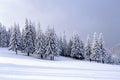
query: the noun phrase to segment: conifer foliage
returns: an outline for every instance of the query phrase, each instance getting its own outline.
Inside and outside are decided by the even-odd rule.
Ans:
[[[58,50],[57,39],[54,29],[52,29],[48,28],[46,32],[46,36],[45,34],[46,38],[46,42],[45,45],[46,45],[45,49],[46,53],[45,51],[45,57],[49,58],[50,60],[54,60],[54,56],[57,56],[58,54]]]
[[[88,35],[85,45],[85,53],[84,54],[85,60],[91,61],[91,58],[90,57],[92,53],[91,50],[91,45],[89,36]]]
[[[3,26],[0,22],[0,47],[8,47],[8,41],[9,37],[7,36],[9,36],[5,26]]]
[[[12,50],[16,52],[17,55],[18,52],[17,51],[22,49],[20,49],[21,47],[20,42],[21,44],[20,39],[21,41],[21,35],[19,27],[19,25],[14,24],[14,25],[10,39],[9,50]]]
[[[92,52],[91,57],[92,61],[95,61],[100,62],[100,47],[98,41],[98,40],[97,36],[96,31],[93,36],[93,41],[92,48]]]
[[[29,57],[30,53],[33,53],[35,49],[35,44],[34,46],[35,42],[34,44],[35,40],[34,42],[35,38],[35,34],[34,30],[35,32],[34,27],[31,22],[30,20],[29,23],[27,19],[26,18],[25,29],[25,41],[24,39],[25,43],[25,48],[24,49],[26,50],[24,50],[27,54]]]
[[[62,37],[61,35],[59,39],[59,37],[56,33],[54,29],[55,28],[50,28],[48,27],[45,33],[41,30],[40,22],[37,26],[30,21],[31,20],[26,19],[25,24],[25,25],[20,31],[20,29],[19,25],[15,24],[14,23],[14,27],[8,28],[8,30],[7,31],[6,27],[1,24],[0,25],[0,47],[9,47],[9,50],[12,50],[16,52],[17,55],[19,50],[20,51],[28,55],[29,56],[37,55],[38,58],[44,59],[55,60],[55,57],[60,55],[61,56],[69,57],[79,59],[81,60],[92,61],[104,63],[110,63],[115,61],[113,60],[112,59],[112,54],[109,54],[109,53],[106,49],[104,45],[103,35],[101,32],[98,37],[96,32],[95,34],[94,32],[93,38],[93,42],[91,42],[91,40],[89,36],[87,38],[85,45],[84,44],[82,40],[80,38],[78,34],[74,34],[72,38],[67,42],[67,39],[65,33],[64,33]]]
[[[35,52],[34,53],[38,55],[40,59],[41,58],[44,58],[45,52],[45,36],[41,29],[40,24],[39,22],[37,29],[37,30],[36,34],[37,33],[36,37],[36,41]]]
[[[84,46],[83,42],[82,42],[77,34],[73,36],[73,40],[72,43],[73,41],[71,48],[71,57],[77,58],[80,59],[84,59],[84,55],[83,57],[84,53]]]

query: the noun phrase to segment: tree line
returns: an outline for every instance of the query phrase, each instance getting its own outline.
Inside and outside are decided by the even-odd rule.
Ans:
[[[58,36],[53,28],[48,27],[46,31],[44,33],[42,30],[40,26],[40,22],[36,27],[30,20],[26,19],[24,28],[20,32],[20,26],[17,24],[13,24],[15,25],[7,30],[6,31],[6,27],[1,24],[0,25],[0,47],[9,47],[9,50],[12,50],[16,52],[17,55],[19,50],[21,52],[26,54],[29,56],[32,54],[36,54],[39,58],[43,59],[47,59],[54,60],[54,57],[57,56],[62,56],[69,57],[82,60],[91,61],[99,62],[104,63],[114,63],[112,59],[112,54],[109,53],[107,49],[106,51],[105,45],[104,47],[103,35],[101,32],[97,38],[97,33],[94,33],[93,38],[93,42],[88,35],[86,42],[84,43],[80,38],[78,34],[74,34],[71,39],[70,38],[67,42],[66,37],[66,36],[64,33],[62,36]]]

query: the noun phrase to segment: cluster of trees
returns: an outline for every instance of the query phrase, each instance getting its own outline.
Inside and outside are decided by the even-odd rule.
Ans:
[[[93,42],[89,41],[91,40],[88,35],[85,45],[81,39],[80,39],[78,34],[74,34],[72,38],[69,40],[68,44],[67,44],[64,36],[63,35],[63,39],[62,41],[60,37],[61,48],[61,52],[62,51],[60,55],[68,57],[70,57],[82,60],[92,61],[104,63],[111,63],[111,56],[107,51],[105,48],[103,40],[103,36],[102,33],[100,33],[98,38],[97,39],[97,35],[98,34],[94,33],[93,40]]]
[[[29,22],[26,18],[25,26],[22,31],[21,33],[20,30],[19,25],[14,24],[14,27],[11,28],[11,33],[9,45],[9,50],[12,50],[16,52],[16,54],[18,54],[18,50],[24,53],[27,53],[28,57],[31,54],[37,54],[39,58],[46,59],[54,60],[54,56],[58,56],[58,41],[57,36],[54,30],[54,28],[52,28],[52,29],[48,27],[48,28],[45,33],[45,35],[42,31],[40,27],[40,25],[39,23],[36,29],[35,26],[30,20]]]
[[[92,43],[91,40],[88,35],[85,45],[84,43],[80,38],[78,34],[74,34],[72,38],[68,41],[67,42],[65,33],[61,36],[59,37],[57,36],[55,31],[54,28],[50,28],[48,27],[46,31],[43,33],[42,29],[40,27],[40,22],[36,27],[29,19],[29,22],[26,18],[25,26],[22,30],[21,32],[18,24],[13,24],[15,25],[7,30],[6,29],[3,25],[0,25],[0,47],[9,47],[9,50],[12,50],[16,52],[17,55],[19,50],[20,51],[24,53],[27,53],[28,57],[31,54],[36,54],[39,58],[43,59],[47,59],[54,60],[54,57],[57,56],[62,55],[60,56],[70,57],[82,60],[93,61],[104,63],[111,63],[111,56],[107,51],[104,46],[103,36],[101,32],[97,38],[97,33],[94,33],[93,39]]]
[[[10,36],[10,32],[8,31],[6,31],[6,27],[4,25],[3,27],[1,23],[0,25],[0,47],[8,47],[9,43]]]

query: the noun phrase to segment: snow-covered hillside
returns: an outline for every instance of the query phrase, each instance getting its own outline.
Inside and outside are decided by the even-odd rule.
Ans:
[[[23,56],[22,54],[16,55],[14,52],[10,51],[9,52],[7,48],[0,48],[0,80],[120,80],[120,66],[118,65],[111,65],[98,63],[92,62],[91,63],[89,62],[77,60],[72,59],[68,58],[60,57],[58,58],[54,61],[45,60],[37,59],[33,57]]]

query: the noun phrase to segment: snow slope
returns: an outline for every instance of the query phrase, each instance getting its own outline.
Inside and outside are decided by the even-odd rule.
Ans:
[[[37,59],[33,57],[23,56],[22,54],[18,55],[17,56],[14,52],[10,51],[9,52],[7,48],[0,48],[0,80],[120,80],[120,66],[118,65],[111,65],[98,63],[92,62],[91,63],[89,62],[77,60],[71,59],[69,58],[59,57],[55,59],[57,60],[53,61]]]

